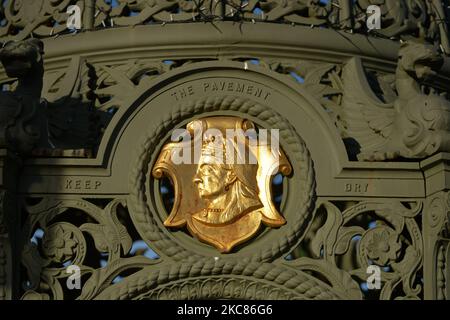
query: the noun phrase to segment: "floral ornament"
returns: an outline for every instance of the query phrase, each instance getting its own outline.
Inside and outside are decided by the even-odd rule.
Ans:
[[[73,239],[73,232],[69,231],[65,231],[63,227],[59,225],[50,228],[44,237],[43,242],[43,248],[47,256],[54,261],[59,262],[64,262],[73,257],[76,248],[78,243]]]
[[[368,258],[372,260],[379,265],[384,266],[389,264],[397,259],[399,252],[401,248],[401,244],[399,241],[399,235],[392,230],[385,227],[377,227],[373,229],[368,231],[366,235],[368,241],[366,246]]]

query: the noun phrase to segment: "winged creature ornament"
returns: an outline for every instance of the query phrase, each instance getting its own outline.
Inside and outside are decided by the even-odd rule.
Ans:
[[[445,96],[434,93],[426,93],[422,88],[423,81],[431,79],[437,69],[443,65],[443,59],[431,45],[413,42],[404,42],[401,46],[399,53],[399,58],[395,76],[395,91],[398,95],[393,99],[384,99],[380,94],[376,94],[369,83],[360,58],[352,58],[343,69],[343,87],[344,91],[341,118],[344,125],[346,138],[354,140],[358,146],[357,158],[361,161],[375,161],[392,160],[397,158],[416,159],[421,159],[441,151],[450,151],[450,102]]]

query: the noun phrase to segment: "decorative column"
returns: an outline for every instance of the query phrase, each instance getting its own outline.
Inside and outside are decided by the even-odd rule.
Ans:
[[[20,159],[5,148],[0,148],[0,300],[7,300],[17,298],[19,273],[20,254],[18,254],[18,235],[17,233],[20,214],[18,210],[15,198],[15,193],[18,177],[18,169],[20,165]]]
[[[427,195],[423,219],[424,257],[424,298],[428,300],[445,300],[450,299],[450,269],[449,265],[450,255],[450,237],[449,233],[450,201],[450,193],[448,192],[450,184],[449,167],[450,155],[446,153],[442,153],[422,162],[425,178]]]

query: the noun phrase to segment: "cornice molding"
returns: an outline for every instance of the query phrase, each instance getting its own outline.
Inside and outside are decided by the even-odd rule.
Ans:
[[[65,66],[63,62],[75,55],[82,55],[89,58],[91,62],[99,62],[121,60],[131,57],[142,57],[168,60],[173,59],[223,59],[243,56],[252,57],[317,60],[338,63],[355,56],[361,57],[367,67],[386,72],[394,72],[400,45],[397,41],[330,29],[310,28],[298,25],[294,26],[281,24],[219,21],[212,23],[203,22],[184,24],[151,25],[105,29],[93,32],[84,32],[74,35],[66,35],[45,39],[46,71]],[[450,59],[446,58],[445,64],[441,71],[442,76],[450,77]],[[5,80],[4,70],[0,70],[0,82]]]

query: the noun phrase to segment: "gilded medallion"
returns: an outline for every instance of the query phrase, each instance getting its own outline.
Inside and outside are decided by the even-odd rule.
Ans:
[[[290,175],[292,168],[286,156],[279,146],[278,130],[257,129],[251,121],[235,117],[209,117],[190,122],[185,130],[181,129],[173,131],[172,141],[164,145],[153,168],[152,173],[155,178],[159,179],[166,175],[171,179],[175,193],[174,205],[170,214],[164,222],[165,226],[171,228],[182,228],[186,226],[189,232],[201,241],[214,246],[222,253],[228,253],[237,245],[246,241],[255,236],[262,224],[268,227],[280,227],[287,222],[276,209],[271,198],[271,188],[272,178],[278,173]]]

